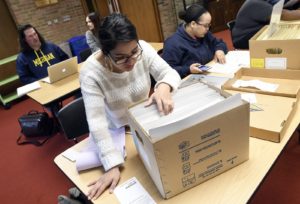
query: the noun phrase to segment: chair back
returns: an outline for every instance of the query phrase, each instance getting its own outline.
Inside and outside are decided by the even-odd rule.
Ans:
[[[236,48],[235,44],[234,46],[232,31],[235,25],[235,20],[236,19],[232,20],[228,22],[227,21],[227,26],[230,31],[230,34],[232,42],[234,47]]]
[[[76,138],[85,134],[89,132],[88,122],[87,124],[85,109],[82,97],[71,102],[62,108],[58,113],[58,119],[60,123],[61,127],[65,134],[68,139],[76,139]]]
[[[79,53],[80,57],[80,61],[83,62],[92,54],[92,52],[90,48],[88,48],[84,50]]]
[[[227,21],[227,26],[230,31],[232,31],[233,28],[235,24],[235,20],[236,19],[232,20],[228,22]]]

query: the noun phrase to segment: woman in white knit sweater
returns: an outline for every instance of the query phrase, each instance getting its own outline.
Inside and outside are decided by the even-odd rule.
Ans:
[[[125,162],[121,152],[117,149],[113,143],[109,129],[119,128],[127,124],[127,118],[126,111],[129,106],[141,100],[148,98],[151,83],[150,78],[150,73],[157,82],[155,86],[155,91],[148,100],[148,105],[156,104],[158,111],[162,114],[169,114],[173,109],[173,104],[171,92],[176,90],[180,83],[180,77],[175,70],[170,67],[156,52],[149,44],[144,41],[138,40],[137,32],[134,26],[126,17],[121,14],[112,14],[104,19],[99,30],[99,39],[102,49],[89,57],[84,63],[80,73],[80,77],[81,89],[83,97],[90,131],[90,135],[98,147],[99,151],[99,157],[106,172],[97,180],[89,184],[90,189],[87,195],[89,199],[97,199],[107,187],[111,193],[119,181],[120,175],[119,167]]]

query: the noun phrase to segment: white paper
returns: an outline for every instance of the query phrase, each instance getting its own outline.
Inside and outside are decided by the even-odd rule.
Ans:
[[[265,58],[265,67],[268,69],[286,69],[287,67],[287,58]]]
[[[50,77],[48,77],[50,76],[46,77],[40,80],[42,81],[50,84]]]
[[[196,81],[197,80],[205,83],[218,88],[221,89],[222,85],[231,78],[227,77],[215,76],[208,75],[196,74],[191,74],[188,80],[192,80]],[[184,81],[181,83],[183,84],[186,82]]]
[[[62,153],[63,156],[69,160],[73,162],[75,162],[77,157],[79,153],[79,152],[71,148],[68,149]]]
[[[215,63],[210,64],[211,68],[212,67],[208,72],[220,73],[225,74],[233,74],[239,69],[242,67],[250,67],[250,52],[248,51],[231,51],[227,53],[225,57],[226,58],[226,62],[225,64]]]
[[[134,177],[130,179],[121,184],[115,188],[114,193],[118,199],[121,204],[156,204],[156,202],[154,200],[135,177]]]
[[[84,148],[76,156],[76,167],[77,171],[80,171],[89,169],[97,167],[102,165],[102,164],[99,158],[99,153],[98,147],[95,143],[91,136],[90,135],[88,145]],[[110,132],[112,136],[113,143],[114,143],[117,150],[121,152],[124,158],[126,157],[125,140],[125,129],[126,128],[123,127],[116,129],[110,129]]]
[[[76,168],[78,172],[80,171],[89,169],[97,167],[102,165],[102,164],[97,153],[98,152],[92,151],[87,151],[85,152],[80,152],[76,157]]]
[[[253,93],[243,93],[242,95],[241,93],[241,98],[246,101],[250,103],[251,104],[253,104],[257,102],[256,95]]]
[[[166,125],[154,128],[149,130],[149,135],[150,133],[151,137],[158,138],[162,138],[166,136],[171,135],[182,130],[201,122],[232,109],[242,104],[241,98],[240,94],[236,94],[224,100],[219,101],[219,102],[212,105],[209,105],[200,111],[198,110],[194,113],[182,119]]]
[[[237,80],[232,86],[236,88],[243,87],[253,87],[263,91],[274,92],[276,91],[279,85],[277,84],[269,83],[258,80]]]
[[[133,115],[135,115],[138,122],[148,133],[150,128],[151,129],[169,124],[182,119],[188,117],[196,112],[206,108],[225,99],[217,91],[209,87],[205,84],[198,82],[187,87],[181,88],[173,95],[174,107],[173,112],[167,115],[160,115],[155,105],[145,108],[145,103],[141,103],[134,107],[129,110]]]
[[[38,81],[35,81],[35,82],[25,85],[21,87],[17,88],[17,93],[19,97],[24,95],[30,92],[31,91],[38,89],[41,87]]]
[[[173,112],[167,115],[160,115],[157,110],[156,106],[144,108],[144,103],[141,103],[129,109],[129,111],[135,118],[135,119],[140,125],[150,136],[153,142],[161,139],[179,131],[187,128],[216,115],[220,114],[237,106],[242,103],[241,97],[239,95],[226,98],[217,91],[200,82],[198,82],[182,88],[181,88],[173,95],[174,107]]]

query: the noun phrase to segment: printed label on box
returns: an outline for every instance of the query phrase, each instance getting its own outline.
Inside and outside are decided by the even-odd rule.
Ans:
[[[251,67],[258,68],[264,68],[265,66],[265,62],[263,58],[251,58]]]
[[[287,67],[287,58],[265,58],[265,67],[268,69],[286,69]]]

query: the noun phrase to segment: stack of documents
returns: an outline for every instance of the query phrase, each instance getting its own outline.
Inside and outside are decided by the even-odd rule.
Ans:
[[[257,37],[257,40],[287,40],[300,39],[300,24],[279,24],[277,27],[277,28],[269,37],[267,28],[261,35]]]
[[[153,140],[158,140],[169,135],[192,126],[193,125],[224,112],[232,108],[241,104],[241,96],[237,96],[226,98],[217,90],[201,82],[198,82],[179,89],[173,96],[174,106],[173,112],[168,115],[160,115],[156,106],[152,106],[145,108],[145,103],[141,103],[129,109],[130,114],[134,116],[136,121],[150,136]]]

